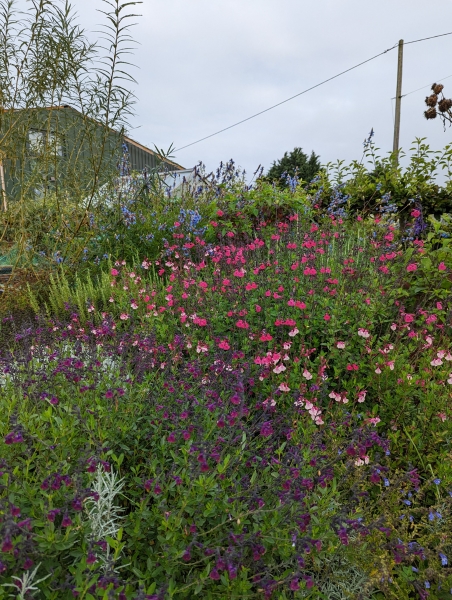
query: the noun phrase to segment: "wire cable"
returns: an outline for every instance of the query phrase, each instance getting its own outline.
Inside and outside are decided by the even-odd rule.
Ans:
[[[428,87],[431,87],[431,84],[426,84],[426,85],[416,89],[408,93],[404,94],[401,96],[402,98],[406,96],[408,96],[416,92],[424,89]],[[452,75],[449,75],[449,76],[436,79],[436,81],[442,81],[452,77]],[[393,100],[396,98],[394,97],[390,99]]]
[[[448,33],[441,34],[429,37],[423,38],[417,40],[413,40],[408,42],[404,42],[404,45],[412,44],[415,43],[428,40],[433,39],[440,37],[447,36],[452,34],[452,32],[448,32]]]
[[[175,150],[174,152],[177,152],[210,138],[239,125],[254,118],[288,102],[295,98],[323,85],[328,82],[369,62],[396,48],[398,44],[396,44],[388,49],[339,73],[313,86],[306,89],[301,92],[290,97],[276,104],[265,109],[229,126],[189,144]]]
[[[235,127],[259,116],[300,96],[329,82],[383,55],[397,47],[398,43],[393,46],[380,53],[345,70],[335,75],[284,100],[252,115],[233,124],[195,141],[191,143],[176,149],[174,152],[178,152],[208,139]],[[452,32],[446,33],[410,41],[408,42],[404,42],[404,45],[412,44],[444,36],[452,35]]]

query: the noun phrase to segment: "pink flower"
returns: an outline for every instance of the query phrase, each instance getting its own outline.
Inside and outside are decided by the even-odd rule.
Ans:
[[[246,271],[242,268],[241,268],[234,271],[234,276],[236,277],[243,278],[246,273]]]
[[[289,331],[288,335],[291,337],[293,337],[299,333],[299,331],[297,327],[295,327]]]
[[[259,311],[260,313],[262,309],[260,305],[255,305],[255,311],[259,313]]]
[[[234,237],[234,233],[232,231],[228,231],[230,232],[227,232],[226,236],[230,238]]]
[[[180,227],[181,223],[177,221],[175,222],[174,223],[174,227],[176,228]]]
[[[412,272],[416,271],[418,267],[417,266],[415,263],[410,263],[406,268],[406,269],[408,272]]]
[[[223,340],[219,342],[218,347],[224,350],[229,350],[230,348],[230,346],[227,340]]]
[[[121,313],[120,318],[122,320],[128,320],[130,318],[128,314],[124,313]]]
[[[447,418],[447,417],[445,413],[441,412],[436,415],[443,423]]]
[[[285,371],[286,369],[286,368],[282,363],[278,365],[273,369],[273,372],[277,374],[278,374]]]
[[[374,426],[380,422],[381,420],[378,416],[376,417],[369,418],[364,421],[366,423],[373,424]]]
[[[438,270],[441,271],[445,271],[447,267],[446,266],[444,262],[441,262],[438,266]]]
[[[116,276],[120,273],[119,272],[117,269],[113,268],[111,270],[111,274],[112,276]]]
[[[236,325],[238,328],[249,329],[249,325],[246,321],[239,319],[236,323]]]
[[[268,333],[262,333],[262,334],[259,339],[259,340],[263,342],[270,341],[274,338]]]
[[[284,382],[280,384],[279,389],[281,391],[285,392],[289,392],[290,390],[290,389],[287,384],[287,383]]]
[[[223,211],[219,209],[218,211],[217,209],[217,213],[216,213],[218,217],[222,217],[224,214],[224,212]]]
[[[367,391],[368,390],[363,390],[358,393],[358,397],[357,399],[359,403],[360,403],[364,402],[366,397]]]
[[[420,217],[421,213],[419,210],[415,209],[413,211],[412,209],[411,216],[415,218]]]
[[[412,314],[405,314],[404,319],[406,323],[409,323],[414,321],[414,315]]]
[[[303,372],[303,377],[308,380],[311,380],[313,376],[312,375],[306,368]]]
[[[346,345],[345,342],[341,341],[338,341],[336,345],[338,349],[344,349]]]
[[[441,366],[443,364],[443,360],[442,362],[441,358],[437,358],[433,360],[429,363],[433,366]]]
[[[369,331],[363,328],[359,328],[358,331],[358,336],[362,337],[366,339],[370,337],[370,335]]]
[[[325,321],[327,321],[331,320],[331,316],[327,313],[328,314],[325,314],[323,318],[324,318]]]

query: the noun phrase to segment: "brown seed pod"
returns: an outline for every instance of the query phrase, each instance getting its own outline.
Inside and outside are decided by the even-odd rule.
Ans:
[[[436,108],[432,107],[430,107],[426,112],[425,110],[424,115],[427,120],[436,118],[437,114]]]
[[[435,94],[433,94],[427,97],[426,96],[425,102],[427,106],[431,107],[435,107],[437,103],[438,99],[437,95]]]
[[[441,84],[434,83],[431,88],[434,93],[434,94],[438,94],[443,90],[444,86]]]
[[[448,99],[444,98],[443,99],[439,101],[438,106],[439,111],[442,113],[447,112],[452,106],[452,99]]]

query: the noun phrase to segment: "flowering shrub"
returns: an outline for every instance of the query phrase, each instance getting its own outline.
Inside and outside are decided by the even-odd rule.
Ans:
[[[47,315],[24,328],[4,318],[0,356],[3,419],[0,426],[0,506],[2,599],[16,586],[39,589],[44,597],[181,598],[197,596],[243,598],[447,598],[452,587],[450,535],[452,491],[450,387],[452,383],[449,280],[452,266],[446,245],[439,247],[431,239],[404,240],[391,215],[369,219],[344,220],[335,208],[326,217],[308,210],[269,220],[258,217],[249,231],[233,229],[230,212],[215,207],[216,226],[205,232],[196,212],[179,213],[160,256],[112,261],[99,286],[89,280],[73,290],[61,279],[60,297],[54,287]]]

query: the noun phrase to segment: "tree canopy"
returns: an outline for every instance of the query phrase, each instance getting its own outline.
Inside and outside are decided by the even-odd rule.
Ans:
[[[277,181],[278,185],[285,187],[289,185],[285,177],[281,178],[285,172],[292,177],[296,176],[304,181],[308,182],[312,180],[321,168],[319,157],[312,151],[310,156],[303,152],[302,148],[296,147],[291,153],[285,152],[283,157],[273,163],[266,176],[266,178],[272,181]]]

